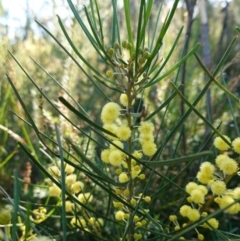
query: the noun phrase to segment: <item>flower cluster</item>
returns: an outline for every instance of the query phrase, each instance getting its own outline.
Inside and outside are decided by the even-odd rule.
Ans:
[[[89,204],[93,201],[93,197],[92,193],[88,192],[84,192],[85,186],[83,182],[77,179],[77,175],[74,173],[75,169],[74,167],[68,164],[64,164],[65,178],[65,187],[67,191],[81,203],[85,205]],[[94,229],[98,228],[103,225],[103,220],[98,218],[86,216],[85,211],[80,204],[77,204],[77,202],[73,202],[66,197],[65,204],[65,208],[66,212],[74,214],[70,222],[71,226],[76,227],[80,227],[86,229],[90,226],[94,226]],[[60,181],[61,175],[60,162],[58,162],[57,165],[50,166],[48,169],[49,173],[57,180]],[[62,191],[56,184],[51,182],[49,189],[49,197],[56,197],[60,199]],[[76,219],[75,214],[78,213],[78,217]],[[58,203],[61,205],[61,202]]]
[[[232,189],[227,189],[227,184],[232,176],[238,173],[239,167],[238,162],[232,158],[226,153],[223,151],[228,151],[232,146],[232,150],[238,154],[240,154],[240,138],[236,138],[232,143],[229,137],[224,136],[225,140],[219,137],[215,138],[214,142],[214,146],[222,153],[217,156],[214,164],[207,161],[202,163],[196,176],[196,178],[200,184],[193,182],[189,182],[186,186],[185,190],[188,195],[187,200],[190,205],[183,205],[180,209],[180,215],[188,219],[189,223],[185,223],[183,227],[187,225],[197,221],[202,218],[208,216],[207,212],[203,211],[205,206],[209,206],[207,204],[213,201],[218,204],[221,209],[224,209],[224,212],[230,214],[235,214],[240,212],[240,205],[238,201],[240,198],[240,187],[236,187]],[[219,228],[219,221],[215,218],[210,218],[207,222],[200,226],[207,228],[211,230]],[[171,214],[169,218],[175,225],[175,230],[180,229],[180,225],[177,221],[177,216]],[[198,240],[204,240],[204,236],[202,234],[198,233]],[[206,199],[206,196],[210,193],[208,192],[212,193],[212,199]]]

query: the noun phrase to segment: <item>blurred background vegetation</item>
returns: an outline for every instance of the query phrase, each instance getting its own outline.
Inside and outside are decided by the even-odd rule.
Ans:
[[[94,121],[100,123],[99,119],[101,108],[106,101],[97,89],[65,53],[58,48],[56,44],[43,29],[34,22],[35,18],[49,30],[76,57],[66,41],[58,24],[56,15],[61,7],[60,13],[64,13],[61,17],[71,37],[81,54],[85,56],[89,62],[94,63],[103,73],[108,69],[97,56],[77,24],[65,0],[41,0],[42,4],[41,10],[30,8],[29,1],[25,1],[25,17],[15,31],[9,31],[14,26],[9,26],[9,9],[4,9],[2,2],[0,0],[0,57],[1,61],[0,72],[0,184],[11,197],[13,192],[13,170],[17,170],[22,178],[27,178],[27,166],[28,160],[24,153],[17,146],[18,141],[27,143],[35,157],[43,163],[49,161],[42,153],[42,146],[35,134],[21,118],[25,119],[24,113],[5,77],[6,72],[10,75],[23,100],[38,126],[45,133],[54,134],[54,122],[57,121],[61,127],[62,132],[70,135],[73,131],[43,99],[27,79],[25,74],[16,65],[7,51],[10,50],[42,89],[57,105],[59,96],[64,94],[61,89],[34,61],[38,63],[57,81],[69,91],[75,100],[82,105]],[[239,0],[218,0],[214,1],[206,1],[209,29],[210,59],[208,66],[209,70],[213,71],[229,44],[236,35],[235,26],[240,25],[240,7]],[[193,0],[182,0],[171,25],[159,54],[159,58],[164,60],[172,45],[181,27],[184,26],[183,33],[174,53],[164,70],[170,69],[180,58],[186,45],[186,40],[189,36],[188,50],[192,48],[196,43],[201,43],[202,32],[198,4]],[[200,102],[197,107],[202,114],[207,115],[207,110],[211,110],[208,117],[215,126],[221,124],[220,128],[223,133],[235,138],[237,134],[232,127],[233,119],[230,112],[227,97],[213,84],[210,89],[211,98]],[[177,156],[193,153],[201,148],[201,143],[210,136],[204,124],[197,116],[192,113],[186,122],[184,128],[184,140],[180,140]],[[181,70],[179,77],[184,85],[185,96],[192,102],[205,84],[207,79],[198,63],[192,57]],[[239,40],[217,79],[239,98],[240,96],[240,44]],[[171,75],[146,91],[146,106],[149,113],[157,107],[168,97],[171,90],[168,80],[174,80],[175,75]],[[170,104],[164,122],[161,121],[166,109],[162,110],[154,120],[156,125],[164,127],[159,135],[165,136],[176,124],[183,113],[180,98],[178,103]],[[103,18],[104,40],[106,47],[111,45],[111,24],[110,20],[112,12],[111,1],[99,1],[101,13]],[[156,18],[158,7],[163,3],[163,13],[167,14],[170,5],[169,0],[156,0],[153,8],[157,11],[152,13],[152,19]],[[163,159],[173,156],[174,147],[177,143],[177,137],[171,140],[164,152]],[[33,165],[30,178],[30,183],[38,182],[42,177],[40,172]],[[132,1],[132,20],[137,19],[135,8],[138,1]],[[123,40],[126,28],[123,15],[120,28],[124,30],[121,36]],[[76,0],[80,11],[83,4],[87,5],[88,1]],[[117,99],[113,93],[106,89],[107,94],[113,100]],[[197,52],[203,58],[202,45]],[[239,113],[234,113],[236,120],[240,123]],[[71,118],[77,120],[69,113],[65,114]],[[0,204],[3,204],[2,196],[0,192]],[[85,140],[80,138],[80,142],[84,144]],[[85,125],[79,121],[79,126]],[[234,110],[240,110],[237,106]],[[239,220],[239,216],[234,218]]]

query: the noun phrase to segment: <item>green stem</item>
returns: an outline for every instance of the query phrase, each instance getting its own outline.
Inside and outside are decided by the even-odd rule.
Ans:
[[[134,50],[133,38],[131,26],[130,15],[131,17],[130,10],[130,4],[129,0],[124,0],[124,4],[125,18],[127,27],[128,35],[128,40],[132,45],[132,50]]]

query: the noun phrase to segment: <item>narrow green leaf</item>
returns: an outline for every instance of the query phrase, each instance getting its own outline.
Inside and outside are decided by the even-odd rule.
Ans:
[[[61,191],[62,207],[62,215],[61,222],[62,220],[63,237],[63,241],[67,241],[67,235],[66,237],[67,231],[67,225],[65,217],[66,217],[66,211],[65,204],[66,206],[66,201],[65,197],[66,197],[65,176],[65,168],[63,155],[63,151],[62,147],[60,134],[57,126],[55,122],[55,128],[57,139],[59,151],[59,153],[61,164],[61,187],[62,193]]]
[[[124,0],[124,8],[125,16],[125,20],[127,27],[128,36],[128,40],[132,45],[132,51],[134,51],[134,47],[133,36],[131,26],[131,20],[130,5],[130,1],[128,0]]]
[[[215,79],[207,69],[199,57],[195,52],[194,54],[198,62],[204,71],[208,76],[210,78],[211,78],[214,83],[222,90],[231,98],[238,102],[240,101],[240,99],[239,99],[229,91],[222,85],[216,80]]]
[[[204,151],[202,152],[201,152],[194,154],[177,158],[167,160],[151,161],[145,161],[146,164],[150,165],[157,164],[157,166],[168,165],[176,164],[180,164],[180,163],[189,161],[194,159],[198,159],[203,157],[206,156],[211,155],[214,153],[211,151]]]
[[[105,98],[109,100],[109,98],[99,86],[95,82],[91,77],[86,71],[77,61],[71,54],[57,39],[57,38],[52,35],[51,32],[48,31],[43,25],[36,21],[36,23],[44,29],[54,40],[64,51],[75,63],[87,77],[92,83],[99,91],[99,92],[103,94],[104,97],[105,95]]]
[[[173,53],[176,46],[182,33],[183,29],[183,27],[182,27],[179,32],[169,52],[166,58],[159,69],[155,72],[153,77],[151,77],[151,78],[153,82],[156,77],[157,79],[157,77],[168,62]],[[153,73],[153,69],[151,69],[149,74],[151,74],[152,71]]]
[[[184,57],[173,67],[168,71],[160,77],[154,80],[154,81],[152,80],[148,82],[145,86],[145,88],[153,85],[157,83],[161,80],[168,76],[169,75],[183,64],[183,62],[184,62],[195,53],[195,51],[199,48],[200,44],[198,44],[194,46],[190,52],[189,50],[189,53]]]
[[[150,119],[154,116],[162,109],[170,103],[170,101],[178,94],[175,92],[171,94],[170,97],[169,96],[165,102],[164,100],[164,103],[158,107],[157,107],[155,111],[154,111],[145,118],[145,122],[146,121]],[[182,86],[178,87],[179,90],[183,89],[182,88]]]
[[[201,113],[191,104],[190,103],[182,94],[177,88],[176,85],[172,82],[170,82],[173,87],[178,94],[184,101],[189,107],[191,109],[203,120],[206,125],[207,125],[217,134],[229,145],[231,146],[231,142],[230,142],[215,128]]]
[[[169,134],[164,141],[164,142],[161,147],[162,148],[159,148],[157,152],[152,158],[153,161],[155,159],[158,154],[159,153],[160,153],[169,140],[171,140],[172,137],[176,132],[182,125],[186,119],[190,114],[192,110],[193,109],[189,109],[181,118],[179,122],[177,124]],[[212,77],[216,76],[221,67],[224,63],[228,57],[234,46],[236,42],[237,38],[236,36],[231,42],[221,59],[213,73]],[[195,106],[196,106],[198,102],[202,99],[203,95],[205,94],[212,82],[212,79],[209,79],[202,91],[199,94],[195,100],[192,105]]]

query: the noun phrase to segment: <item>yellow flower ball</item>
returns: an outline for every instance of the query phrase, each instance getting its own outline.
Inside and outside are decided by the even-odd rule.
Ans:
[[[200,170],[197,174],[197,176],[196,176],[198,181],[202,183],[203,184],[207,184],[212,180],[215,178],[213,177],[215,176],[211,175],[210,176],[205,173],[201,171]]]
[[[49,187],[49,196],[52,197],[59,197],[61,194],[61,189],[55,184],[53,184],[53,185]]]
[[[128,106],[128,98],[126,94],[124,93],[120,95],[120,102],[123,106],[127,107],[125,106]]]
[[[122,211],[120,210],[116,212],[115,215],[115,219],[118,221],[122,221],[124,218],[125,213]]]
[[[121,110],[120,106],[117,103],[111,102],[107,103],[103,108],[101,114],[101,119],[104,124],[110,124],[117,119],[120,114],[120,110]]]
[[[132,155],[136,158],[139,159],[141,159],[143,155],[142,154],[141,152],[135,150]],[[134,161],[136,160],[132,160],[132,162]]]
[[[114,166],[120,166],[122,162],[123,158],[122,157],[122,152],[118,150],[113,150],[115,151],[111,151],[109,155],[109,163]]]
[[[180,213],[183,217],[187,217],[190,210],[191,212],[192,208],[191,207],[187,205],[183,205],[180,209]]]
[[[5,210],[1,211],[0,212],[0,225],[6,225],[10,223],[11,221],[11,213],[9,211]]]
[[[225,182],[224,182],[220,180],[218,180],[211,182],[210,187],[210,188],[214,195],[222,195],[226,190],[226,186]]]
[[[210,218],[212,219],[207,220],[207,223],[204,223],[203,226],[204,228],[208,228],[208,229],[212,230],[212,227],[214,229],[218,229],[219,225],[218,219],[217,221],[215,218]],[[211,225],[208,225],[209,224]]]
[[[61,175],[61,174],[60,170],[58,166],[52,166],[48,168],[48,170],[49,174],[55,178],[59,178]]]
[[[101,160],[105,163],[109,163],[109,159],[110,151],[109,149],[106,149],[102,151],[101,154]]]
[[[170,222],[171,220],[172,222],[177,220],[177,216],[175,215],[170,215],[169,218]]]
[[[208,162],[203,162],[205,163],[202,163],[200,167],[200,171],[204,172],[206,175],[210,176],[214,173],[215,169],[214,165],[212,163]]]
[[[128,175],[124,172],[122,172],[119,176],[119,181],[120,183],[124,183],[128,181],[129,179]]]
[[[201,191],[205,197],[206,194],[207,196],[208,190],[206,187],[207,186],[202,185],[198,185],[197,189]]]
[[[238,137],[234,139],[232,143],[233,150],[237,153],[240,154],[240,137]]]
[[[150,203],[151,201],[151,197],[149,196],[145,196],[144,199],[145,202]]]
[[[240,210],[240,205],[239,203],[235,203],[234,202],[235,202],[233,198],[227,195],[223,195],[225,196],[222,196],[222,198],[215,198],[214,200],[220,207],[220,208],[224,209],[225,208],[229,205],[232,204],[233,205],[232,206],[231,206],[224,211],[225,213],[234,214],[238,213]],[[232,203],[234,203],[235,204],[233,204]]]
[[[192,190],[190,194],[190,195],[192,202],[193,202],[197,204],[203,204],[205,201],[204,196],[201,190],[197,189],[193,190]]]
[[[75,194],[76,194],[83,190],[84,186],[84,183],[80,181],[76,181],[76,182],[72,184],[71,188],[71,192]]]
[[[199,233],[198,236],[198,240],[200,240],[200,241],[204,240],[204,235],[203,235]]]
[[[77,226],[78,227],[85,228],[86,226],[86,221],[81,217],[74,217],[70,222],[71,226],[76,227]]]
[[[142,145],[142,149],[143,153],[147,156],[151,156],[155,154],[157,150],[156,144],[152,142],[147,142]]]
[[[230,158],[229,157],[229,156],[225,154],[221,154],[217,156],[215,160],[217,166],[220,168],[222,164],[223,163]]]
[[[78,196],[78,200],[82,203],[84,204],[88,202],[89,204],[93,199],[93,195],[89,192],[85,193],[80,193]]]
[[[187,213],[187,217],[190,221],[194,222],[200,219],[200,212],[196,209],[192,209],[188,211],[190,212]]]
[[[125,126],[119,126],[116,131],[116,134],[119,139],[123,141],[127,141],[131,136],[131,131],[129,127]]]
[[[192,193],[190,192],[192,191],[198,187],[198,184],[194,182],[189,182],[186,186],[186,188],[185,189],[188,194]]]
[[[240,187],[236,187],[234,190],[234,199],[240,199]]]
[[[71,174],[67,176],[66,177],[66,181],[65,179],[66,185],[70,186],[76,182],[77,176],[76,174]]]
[[[73,207],[73,203],[71,201],[67,200],[65,203],[65,208],[66,212],[71,212]]]
[[[151,122],[145,121],[147,122],[141,122],[139,127],[138,128],[139,131],[141,135],[146,134],[152,134],[154,130],[154,126]]]
[[[219,167],[219,169],[225,173],[225,174],[230,175],[231,175],[237,172],[238,168],[238,164],[237,163],[234,159],[230,158],[226,159],[224,162],[223,161]]]
[[[152,133],[147,133],[149,134],[141,134],[139,137],[139,141],[142,145],[147,142],[154,142],[154,137]]]
[[[72,166],[68,164],[66,164],[65,167],[65,172],[68,174],[72,174],[74,171],[76,169]]]
[[[225,142],[221,137],[217,137],[214,139],[214,143],[213,143],[216,148],[221,151],[227,151],[230,147],[230,145]],[[228,140],[229,143],[231,143],[231,141],[229,137],[224,135],[225,139]]]

